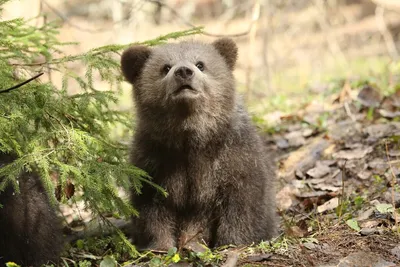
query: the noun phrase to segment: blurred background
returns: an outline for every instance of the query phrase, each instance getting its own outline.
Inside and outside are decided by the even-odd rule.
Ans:
[[[3,19],[9,19],[19,17],[32,18],[31,23],[38,25],[44,22],[59,20],[63,25],[60,32],[60,41],[79,42],[79,44],[63,48],[67,54],[75,54],[87,51],[92,48],[108,44],[122,44],[148,40],[167,33],[191,28],[195,26],[204,26],[204,34],[188,37],[208,41],[212,41],[221,36],[231,36],[239,45],[239,61],[235,74],[239,89],[244,95],[253,112],[264,114],[278,110],[285,111],[301,105],[310,94],[319,94],[324,92],[331,80],[370,77],[382,78],[388,84],[396,80],[400,24],[400,2],[395,0],[256,0],[249,1],[233,0],[195,0],[191,1],[175,0],[21,0],[9,2],[6,6]],[[129,87],[126,83],[127,95],[123,97],[122,105],[127,107],[131,106]],[[40,14],[45,14],[45,18],[33,19]],[[78,70],[82,66],[70,66]],[[57,77],[53,80],[57,85]]]

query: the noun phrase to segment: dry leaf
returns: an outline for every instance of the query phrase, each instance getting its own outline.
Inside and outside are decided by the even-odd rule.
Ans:
[[[322,213],[326,211],[335,209],[337,206],[338,208],[339,200],[336,196],[335,198],[333,198],[321,205],[317,207],[317,211],[318,213]]]
[[[364,147],[362,148],[358,148],[351,150],[342,150],[333,154],[332,156],[335,158],[351,160],[354,159],[359,159],[365,157],[367,154],[372,152],[374,148],[370,147]]]
[[[365,85],[360,91],[357,97],[357,98],[361,103],[363,105],[367,107],[378,107],[380,104],[382,97],[380,93],[375,89],[372,87],[368,85]]]
[[[312,177],[315,178],[320,178],[324,176],[329,173],[331,169],[330,168],[329,166],[324,165],[319,162],[317,162],[316,166],[308,171],[307,174]]]
[[[299,194],[299,190],[295,187],[292,185],[286,185],[277,193],[276,197],[277,207],[282,210],[286,210],[295,203],[297,202],[296,195]]]
[[[396,122],[392,122],[390,123],[380,124],[376,124],[368,126],[363,129],[363,132],[367,134],[371,137],[377,139],[398,134],[400,134],[400,123]]]

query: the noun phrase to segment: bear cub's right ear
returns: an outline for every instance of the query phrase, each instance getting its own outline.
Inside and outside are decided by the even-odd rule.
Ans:
[[[132,46],[124,51],[121,57],[121,69],[123,74],[127,81],[133,84],[137,81],[147,60],[151,54],[151,49],[145,46]]]

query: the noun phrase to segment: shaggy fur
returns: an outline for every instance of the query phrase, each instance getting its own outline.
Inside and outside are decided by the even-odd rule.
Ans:
[[[137,127],[134,138],[131,159],[133,164],[145,170],[153,177],[153,181],[166,189],[169,194],[167,199],[145,184],[141,195],[132,194],[133,203],[140,213],[140,218],[133,218],[133,242],[141,249],[159,249],[164,250],[177,245],[182,236],[201,234],[205,242],[210,246],[218,246],[226,244],[247,244],[269,239],[276,233],[275,212],[274,175],[272,169],[267,165],[270,160],[266,157],[262,142],[251,123],[248,115],[236,95],[234,78],[232,72],[236,63],[237,53],[236,43],[229,39],[220,39],[211,44],[196,42],[183,42],[175,44],[167,44],[153,48],[138,46],[131,47],[123,53],[121,61],[123,74],[134,86],[134,99],[137,112]]]
[[[16,194],[11,186],[4,191],[0,193],[0,203],[3,207],[0,210],[0,266],[5,266],[5,262],[12,261],[25,266],[39,266],[50,261],[57,261],[63,247],[61,223],[54,210],[50,205],[48,198],[40,182],[39,178],[36,174],[24,172],[19,178],[20,194]],[[0,167],[5,164],[12,162],[14,158],[8,155],[0,154]]]

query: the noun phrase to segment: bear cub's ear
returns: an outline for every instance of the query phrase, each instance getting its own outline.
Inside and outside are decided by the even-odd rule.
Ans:
[[[151,49],[145,46],[141,46],[133,46],[129,48],[124,51],[121,57],[121,69],[123,74],[127,81],[133,84],[137,81],[147,60],[151,54]]]
[[[226,62],[229,68],[232,70],[234,69],[237,59],[238,53],[238,49],[236,44],[232,39],[228,38],[220,38],[212,43],[213,45],[221,55],[222,55]]]

